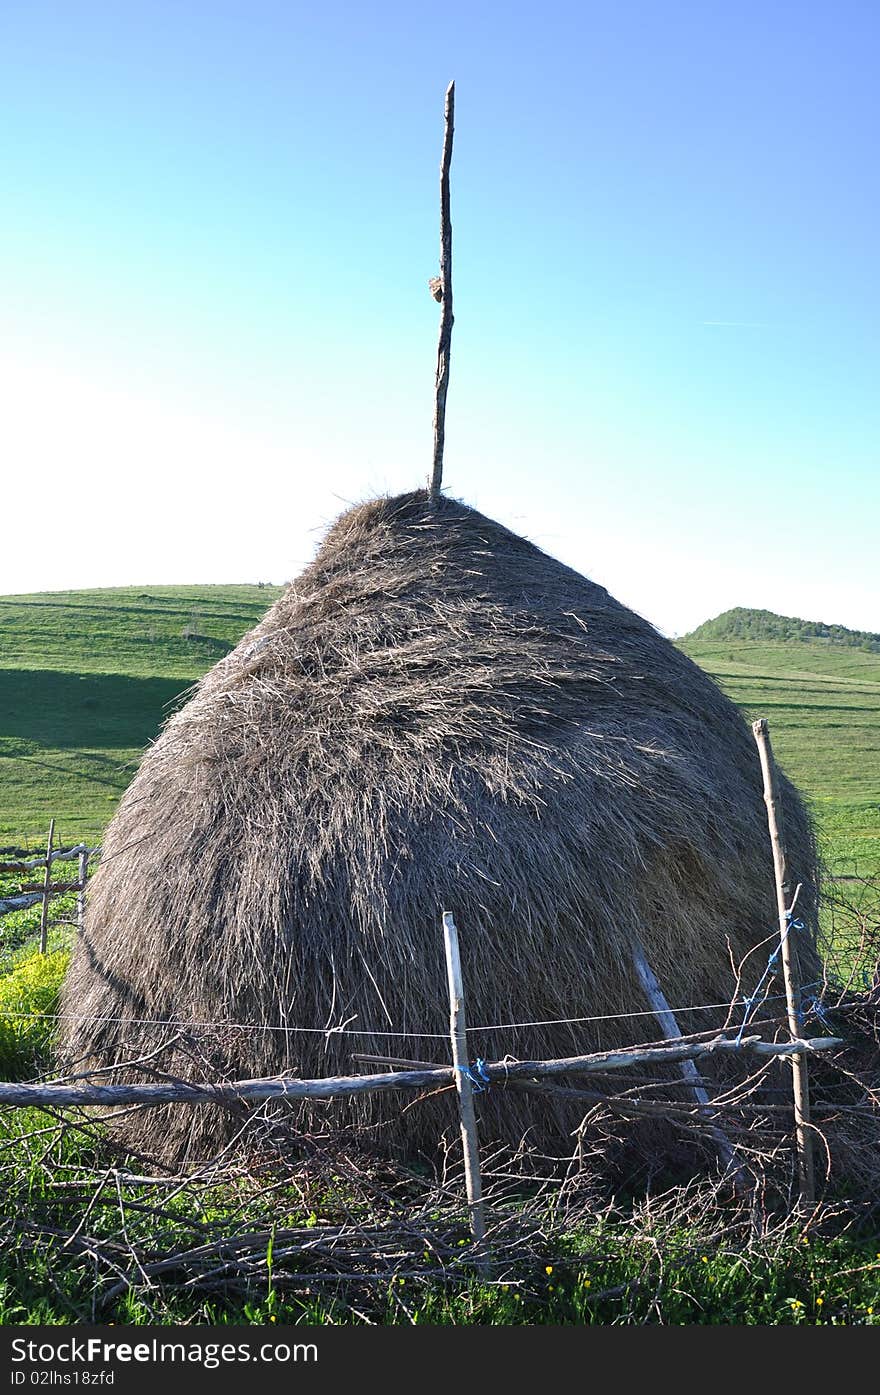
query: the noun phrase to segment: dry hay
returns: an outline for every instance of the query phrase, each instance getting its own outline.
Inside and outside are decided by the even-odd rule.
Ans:
[[[775,920],[772,868],[757,752],[744,719],[711,679],[658,632],[596,585],[476,511],[446,499],[433,509],[421,492],[354,507],[335,523],[315,560],[236,649],[209,672],[147,753],[110,826],[64,993],[63,1059],[80,1070],[142,1058],[187,1026],[189,1037],[116,1079],[144,1079],[152,1068],[189,1077],[350,1074],[353,1050],[448,1061],[446,1033],[448,1006],[439,912],[451,908],[459,926],[471,1024],[514,1023],[647,1012],[632,969],[630,942],[638,934],[673,1006],[725,1003],[735,990],[731,964],[746,959],[746,988],[762,970]],[[657,1025],[648,1016],[473,1034],[473,1055],[547,1057],[655,1038]],[[432,1149],[453,1108],[448,1098],[404,1106],[367,1096],[298,1113],[304,1128],[337,1122],[373,1126],[379,1148]],[[140,1111],[128,1121],[128,1142],[167,1158],[211,1154],[235,1124],[215,1108]],[[480,1099],[484,1135],[557,1144],[581,1117],[553,1101],[490,1091]],[[816,978],[814,849],[808,817],[794,788],[782,779],[785,831],[807,933],[800,942],[804,974]],[[410,1034],[401,1038],[253,1030],[262,1027],[330,1028],[344,1023],[352,1030]],[[685,1014],[683,1031],[703,1030],[724,1018],[724,1012]],[[246,1024],[248,1029],[192,1027],[216,1022]]]

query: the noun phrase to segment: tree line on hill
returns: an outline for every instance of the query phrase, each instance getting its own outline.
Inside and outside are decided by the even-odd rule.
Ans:
[[[880,654],[880,634],[849,629],[843,626],[783,616],[764,610],[744,608],[734,608],[703,624],[686,637],[690,640],[726,640],[730,639],[817,642],[839,645]]]

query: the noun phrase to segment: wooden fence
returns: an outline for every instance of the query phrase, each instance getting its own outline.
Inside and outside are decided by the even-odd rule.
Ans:
[[[678,1066],[682,1088],[693,1096],[692,1123],[699,1123],[736,1191],[742,1194],[750,1185],[741,1158],[721,1123],[723,1111],[713,1105],[694,1066],[696,1061],[732,1055],[791,1060],[791,1065],[843,1044],[839,1037],[806,1038],[796,1034],[783,1041],[769,1041],[756,1034],[725,1035],[724,1031],[683,1035],[640,946],[637,955],[642,973],[650,976],[653,1015],[668,1036],[652,1045],[554,1059],[522,1060],[507,1056],[503,1060],[470,1062],[467,1049],[464,988],[461,973],[457,931],[452,914],[444,912],[442,920],[449,981],[451,1064],[398,1061],[393,1058],[359,1058],[403,1067],[374,1073],[313,1079],[277,1078],[202,1083],[168,1078],[158,1083],[126,1084],[100,1083],[81,1077],[53,1083],[0,1082],[0,1106],[53,1108],[216,1104],[252,1106],[270,1100],[331,1100],[374,1092],[428,1090],[454,1086],[458,1098],[468,1206],[477,1267],[484,1271],[488,1263],[477,1121],[473,1093],[495,1084],[515,1089],[564,1094],[573,1100],[587,1099],[589,1092],[551,1084],[553,1078],[604,1075],[637,1067]],[[802,1102],[795,1085],[795,1116],[801,1188],[798,1210],[814,1206],[813,1194],[804,1190]]]
[[[12,896],[0,898],[0,917],[41,903],[40,952],[46,954],[48,934],[50,905],[54,898],[75,891],[77,895],[76,920],[78,928],[82,931],[85,906],[85,897],[90,859],[100,855],[101,848],[82,843],[67,847],[54,845],[55,820],[51,819],[48,836],[46,854],[34,858],[27,849],[5,848],[0,855],[0,875],[17,877],[21,879]],[[69,862],[77,860],[77,875],[75,880],[52,881],[52,867],[54,862]],[[41,871],[42,879],[36,879],[35,874]]]

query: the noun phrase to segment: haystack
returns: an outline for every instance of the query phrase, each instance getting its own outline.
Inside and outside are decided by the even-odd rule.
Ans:
[[[419,492],[353,507],[332,527],[316,559],[235,649],[209,672],[148,751],[109,828],[64,992],[62,1055],[79,1070],[151,1058],[114,1078],[150,1080],[154,1068],[192,1079],[351,1073],[353,1051],[448,1062],[448,1008],[440,920],[443,907],[456,914],[471,1024],[551,1023],[475,1033],[473,1055],[557,1056],[660,1037],[633,970],[630,945],[637,935],[673,1007],[728,1003],[735,986],[731,965],[746,958],[745,987],[758,977],[776,918],[772,870],[757,752],[742,716],[711,679],[651,626],[596,585],[480,513],[445,498],[433,508]],[[299,1128],[366,1125],[377,1148],[432,1149],[455,1115],[448,1095],[423,1103],[367,1094],[353,1101],[299,1107]],[[214,1153],[240,1124],[218,1108],[144,1110],[123,1122],[128,1142],[168,1158]],[[572,1125],[555,1103],[492,1089],[479,1099],[485,1134],[555,1146]],[[782,780],[787,843],[806,921],[814,919],[814,856],[809,820],[793,787]],[[724,1011],[682,1012],[685,1032],[722,1022]],[[817,971],[810,945],[801,945],[806,977]]]

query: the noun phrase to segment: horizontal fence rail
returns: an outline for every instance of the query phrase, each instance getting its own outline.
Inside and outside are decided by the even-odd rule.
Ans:
[[[22,860],[24,852],[21,857],[13,861],[0,861],[0,874],[10,875],[23,874],[30,871],[47,866],[47,858],[45,854],[39,857]],[[49,858],[49,863],[57,861],[72,861],[82,853],[87,853],[90,857],[100,855],[101,851],[101,846],[90,847],[86,844],[78,844],[67,848],[57,848],[53,849]]]
[[[40,934],[40,952],[46,953],[50,903],[54,898],[72,892],[77,892],[77,924],[82,930],[89,860],[100,855],[102,849],[83,842],[66,847],[53,847],[55,819],[50,824],[46,853],[38,857],[29,856],[29,850],[6,847],[0,853],[0,876],[20,878],[19,885],[12,894],[0,898],[0,918],[42,903]],[[52,882],[53,863],[78,861],[77,879]],[[27,879],[39,869],[44,873],[41,881]]]
[[[205,1084],[179,1081],[150,1084],[0,1084],[0,1106],[44,1106],[141,1105],[258,1102],[279,1098],[302,1099],[331,1099],[398,1089],[417,1089],[455,1084],[456,1070],[452,1066],[316,1079],[276,1078]],[[758,1037],[745,1037],[741,1040],[720,1038],[707,1042],[663,1045],[639,1050],[594,1053],[582,1056],[544,1060],[481,1062],[481,1080],[488,1083],[577,1074],[602,1073],[642,1065],[660,1065],[732,1053],[749,1053],[764,1057],[791,1057],[840,1047],[841,1039],[829,1037],[770,1043]]]

